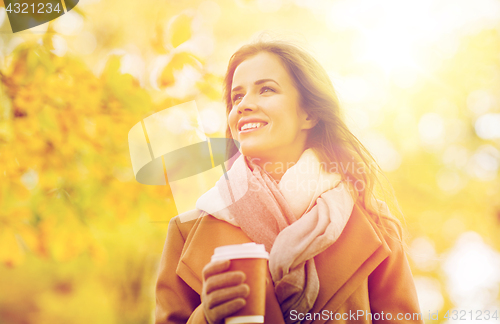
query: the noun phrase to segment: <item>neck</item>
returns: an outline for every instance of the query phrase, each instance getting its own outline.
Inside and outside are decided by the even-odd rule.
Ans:
[[[304,150],[291,153],[286,156],[280,157],[275,157],[270,158],[262,157],[247,157],[254,163],[258,165],[267,172],[271,175],[271,177],[277,181],[280,181],[285,172],[291,167],[296,164]]]

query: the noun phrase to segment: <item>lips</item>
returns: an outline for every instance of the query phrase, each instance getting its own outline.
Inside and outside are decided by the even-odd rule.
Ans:
[[[240,131],[242,131],[258,129],[266,125],[267,124],[261,123],[247,123],[242,126]]]
[[[259,128],[254,128],[243,130],[238,132],[239,136],[243,136],[247,134],[257,132],[262,129],[266,127],[264,126],[263,126]]]
[[[237,125],[237,129],[241,132],[247,130],[258,129],[267,125],[267,124],[268,123],[263,120],[255,118],[244,118],[240,119]]]

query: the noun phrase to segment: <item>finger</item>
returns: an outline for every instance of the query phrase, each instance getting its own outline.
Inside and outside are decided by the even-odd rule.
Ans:
[[[222,304],[215,307],[210,311],[216,319],[217,320],[222,320],[227,317],[233,314],[243,308],[246,304],[246,303],[245,299],[241,298],[237,298]]]
[[[221,289],[233,286],[236,286],[244,282],[246,278],[245,274],[241,271],[230,271],[214,275],[208,278],[205,283],[205,292],[208,294],[215,290]]]
[[[207,295],[207,305],[209,309],[211,309],[217,306],[234,299],[241,298],[246,298],[250,291],[248,284],[240,284],[240,285],[223,289],[216,290],[211,293]]]
[[[207,264],[202,270],[203,280],[206,280],[213,275],[223,272],[229,268],[230,264],[230,260],[224,260],[222,261],[212,261]]]

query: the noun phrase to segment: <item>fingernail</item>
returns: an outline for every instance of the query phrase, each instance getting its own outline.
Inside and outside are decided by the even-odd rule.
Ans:
[[[249,285],[245,284],[243,285],[246,286],[246,296],[248,296],[250,292],[250,288]]]

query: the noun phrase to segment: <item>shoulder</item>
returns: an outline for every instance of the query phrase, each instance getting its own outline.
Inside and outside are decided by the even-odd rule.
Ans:
[[[377,219],[370,215],[373,221],[372,225],[379,234],[378,234],[383,243],[389,251],[387,258],[379,265],[377,272],[398,272],[403,268],[408,268],[408,263],[404,240],[403,228],[399,220],[393,217],[386,217],[384,216]]]
[[[171,232],[181,236],[185,242],[190,232],[195,225],[198,219],[203,216],[204,212],[198,209],[192,209],[194,210],[187,211],[172,218],[169,222],[168,228],[169,236]]]
[[[391,285],[390,277],[397,278],[405,278],[405,281],[412,281],[411,272],[406,254],[406,252],[403,235],[403,228],[398,219],[389,214],[378,218],[371,215],[372,225],[378,233],[379,237],[389,253],[387,256],[370,275],[372,287],[374,285],[388,287]]]
[[[365,209],[370,218],[374,225],[378,230],[387,243],[391,248],[399,245],[404,246],[404,238],[405,234],[403,226],[400,220],[392,214],[387,204],[383,200],[373,199],[372,204],[373,208],[376,209],[376,212],[373,211],[371,212]]]

